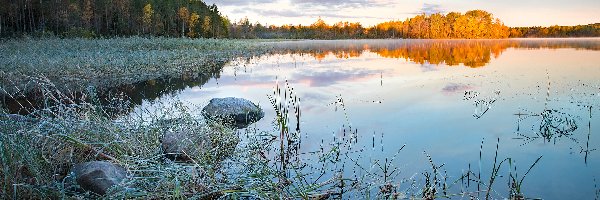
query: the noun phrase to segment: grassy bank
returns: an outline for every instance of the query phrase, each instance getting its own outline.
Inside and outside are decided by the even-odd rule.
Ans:
[[[47,101],[59,100],[50,107],[33,113],[18,120],[8,118],[3,114],[0,121],[0,199],[12,199],[99,198],[96,194],[84,191],[75,183],[71,169],[75,164],[95,160],[106,160],[124,167],[131,172],[124,183],[127,187],[122,187],[109,193],[104,197],[113,198],[179,198],[189,196],[191,192],[198,196],[221,190],[226,184],[219,184],[220,162],[232,155],[239,140],[233,130],[214,123],[209,123],[194,115],[193,108],[188,108],[176,103],[169,105],[157,105],[160,113],[146,113],[151,118],[146,118],[132,116],[115,120],[104,110],[108,107],[89,103],[70,104],[61,102],[73,100],[55,93],[47,97]],[[194,163],[176,163],[167,159],[162,150],[161,137],[168,131],[179,131],[197,135],[203,145],[196,140],[186,143],[192,150],[187,153],[194,159]],[[50,94],[51,89],[47,88],[42,89]]]
[[[189,76],[216,77],[227,62],[250,57],[263,53],[265,48],[255,41],[203,39],[153,38],[127,38],[99,39],[25,39],[3,40],[0,46],[0,94],[5,101],[9,99],[22,106],[21,101],[29,101],[32,96],[38,101],[43,103],[43,109],[35,110],[15,119],[0,105],[0,155],[1,163],[0,198],[55,198],[69,196],[94,197],[93,194],[81,192],[69,177],[69,171],[74,164],[94,160],[109,160],[136,172],[126,184],[137,189],[116,191],[108,196],[115,197],[131,197],[140,196],[158,198],[176,197],[184,194],[176,192],[192,190],[199,194],[208,194],[213,190],[219,190],[219,184],[214,184],[218,176],[218,164],[233,151],[238,139],[233,134],[233,130],[214,123],[208,123],[196,116],[192,116],[193,111],[180,105],[164,105],[157,109],[161,112],[147,114],[150,118],[130,118],[115,120],[119,114],[129,112],[131,101],[127,97],[121,98],[102,99],[106,104],[100,105],[99,93],[104,89],[156,79],[179,78]],[[159,141],[165,132],[174,130],[201,135],[203,140],[209,141],[207,149],[190,152],[198,161],[194,164],[180,165],[165,161]],[[193,171],[198,173],[183,173]]]
[[[80,91],[91,84],[100,88],[112,87],[124,84],[129,84],[141,81],[169,76],[174,77],[189,74],[218,72],[225,63],[239,57],[248,57],[262,53],[264,48],[255,41],[247,40],[193,39],[169,38],[147,38],[134,37],[130,38],[96,39],[19,39],[3,40],[0,46],[0,85],[10,93],[31,89],[28,77],[38,77],[43,76],[61,89]]]

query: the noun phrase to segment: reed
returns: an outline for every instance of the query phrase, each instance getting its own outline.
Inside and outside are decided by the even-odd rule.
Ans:
[[[31,81],[40,87],[48,104],[43,109],[32,112],[20,120],[2,119],[0,131],[0,158],[2,162],[0,170],[2,198],[134,198],[181,199],[190,198],[213,199],[326,199],[331,198],[350,199],[354,198],[381,199],[430,199],[469,196],[480,198],[494,198],[499,192],[493,189],[505,161],[509,162],[514,172],[509,173],[511,187],[508,196],[515,199],[525,196],[522,190],[525,178],[542,157],[537,159],[522,177],[518,175],[511,159],[500,160],[498,152],[500,147],[498,139],[492,170],[489,175],[489,180],[482,180],[485,173],[480,169],[477,173],[472,171],[470,165],[468,172],[455,179],[444,168],[445,164],[436,164],[431,155],[424,153],[430,165],[419,174],[402,174],[400,155],[407,145],[402,145],[393,155],[378,159],[364,159],[383,150],[384,134],[364,135],[350,125],[347,109],[342,100],[337,101],[342,108],[347,121],[329,141],[322,140],[319,150],[311,151],[303,150],[300,99],[290,83],[285,81],[282,86],[276,85],[269,99],[276,116],[273,122],[273,130],[260,130],[253,128],[235,131],[217,122],[204,121],[200,116],[200,110],[176,99],[163,103],[155,102],[151,107],[134,114],[124,116],[107,110],[128,109],[128,98],[112,98],[115,104],[102,105],[95,89],[91,86],[82,96],[60,91],[49,79],[40,78]],[[104,196],[82,191],[73,180],[69,170],[74,164],[93,160],[105,160],[125,166],[130,173],[123,185],[112,189]],[[190,162],[174,162],[166,159],[159,141],[166,130],[191,132],[207,137],[212,148],[200,149],[199,141],[190,140],[189,146],[199,146],[183,153],[192,158]],[[483,160],[483,140],[479,155],[480,167]],[[3,111],[2,116],[8,115]]]

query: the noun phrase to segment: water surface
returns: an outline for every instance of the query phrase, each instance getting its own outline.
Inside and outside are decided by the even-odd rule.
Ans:
[[[468,169],[478,171],[480,166],[483,175],[488,177],[491,172],[496,144],[499,139],[499,158],[512,157],[517,164],[517,169],[522,175],[539,156],[543,156],[524,181],[523,191],[527,197],[551,199],[597,199],[600,174],[599,165],[600,119],[600,39],[512,39],[508,40],[390,40],[294,41],[272,43],[273,53],[248,60],[229,63],[224,67],[218,78],[204,78],[200,84],[185,84],[170,94],[144,99],[135,110],[147,109],[157,102],[170,101],[175,97],[195,105],[205,105],[211,98],[235,96],[250,99],[265,109],[266,117],[252,127],[270,131],[275,114],[268,99],[276,84],[283,86],[286,80],[300,99],[302,144],[301,151],[308,152],[318,149],[320,145],[344,137],[342,127],[357,130],[360,144],[367,149],[361,159],[367,162],[391,157],[406,143],[393,163],[399,168],[401,177],[419,179],[423,170],[430,168],[425,153],[431,155],[435,163],[444,165],[450,180],[455,180]],[[506,185],[508,176],[499,178],[494,186],[499,193],[496,198],[507,197],[508,189]],[[501,174],[508,175],[508,167],[502,167]],[[483,146],[481,163],[479,157],[482,140]]]

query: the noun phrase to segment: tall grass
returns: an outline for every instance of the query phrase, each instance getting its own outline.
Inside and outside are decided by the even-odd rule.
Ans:
[[[141,110],[140,113],[123,116],[107,111],[128,108],[128,98],[110,99],[116,104],[101,105],[95,90],[91,87],[82,95],[72,95],[61,91],[47,79],[35,79],[31,82],[41,88],[47,105],[20,120],[2,118],[0,132],[0,186],[2,198],[131,198],[170,199],[189,198],[212,199],[326,199],[330,198],[351,199],[427,199],[461,197],[486,198],[501,198],[503,194],[514,199],[524,198],[522,187],[525,178],[540,159],[536,160],[522,177],[518,176],[516,168],[510,158],[499,159],[499,139],[496,148],[493,166],[488,179],[470,170],[459,177],[450,176],[444,168],[445,164],[437,164],[431,155],[425,153],[430,166],[417,174],[403,174],[399,164],[403,161],[398,159],[405,145],[397,149],[395,154],[379,159],[365,159],[369,153],[377,153],[381,150],[375,148],[375,137],[362,135],[348,123],[342,126],[329,142],[322,141],[318,150],[308,151],[302,147],[301,116],[300,99],[287,81],[282,88],[278,84],[270,98],[276,116],[273,122],[275,130],[260,130],[253,128],[236,131],[218,122],[205,121],[200,114],[200,109],[188,106],[174,98],[170,103],[153,103],[154,109]],[[106,160],[125,167],[129,173],[125,181],[102,196],[83,191],[74,181],[70,169],[75,164],[93,160]],[[190,158],[189,162],[175,162],[167,159],[160,142],[162,137],[169,132],[183,132],[190,133],[181,143],[188,147],[184,153]],[[511,191],[501,192],[493,189],[505,161],[510,162],[508,178]],[[340,96],[338,104],[346,109]],[[484,158],[480,149],[480,164]]]
[[[238,57],[248,57],[264,53],[264,46],[252,41],[208,39],[160,38],[148,38],[132,37],[130,38],[95,39],[61,39],[57,38],[35,39],[17,39],[3,40],[0,44],[0,82],[8,92],[12,92],[16,89],[27,90],[33,85],[28,84],[26,77],[35,77],[41,75],[46,77],[62,89],[69,89],[77,91],[84,90],[80,86],[94,85],[100,88],[110,87],[169,76],[176,77],[186,73],[199,73],[219,71],[223,63]]]
[[[190,114],[195,110],[180,103],[169,105],[157,105],[161,113],[146,113],[149,118],[132,116],[116,119],[104,110],[110,109],[93,103],[92,95],[83,96],[78,100],[59,92],[45,83],[39,83],[40,87],[44,93],[48,104],[46,108],[25,116],[33,121],[1,120],[0,139],[0,156],[2,163],[0,174],[3,178],[0,182],[2,198],[56,198],[63,195],[87,197],[94,194],[83,193],[72,182],[69,171],[74,164],[95,160],[106,160],[124,166],[130,173],[123,190],[114,191],[107,195],[111,197],[140,197],[169,198],[188,195],[202,194],[214,189],[214,182],[219,182],[220,162],[232,154],[238,141],[233,130],[216,123],[211,123]],[[183,131],[190,134],[190,142],[182,144],[189,146],[191,151],[185,152],[196,161],[192,164],[175,163],[165,158],[160,141],[166,131]],[[199,144],[194,138],[202,138],[203,145]]]

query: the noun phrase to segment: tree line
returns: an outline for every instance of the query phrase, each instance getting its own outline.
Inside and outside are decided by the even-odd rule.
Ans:
[[[269,26],[251,22],[247,17],[233,23],[220,13],[216,5],[208,5],[200,0],[0,0],[0,36],[7,37],[25,35],[55,35],[67,37],[129,36],[138,35],[177,37],[231,38],[296,39],[351,39],[374,38],[408,38],[431,39],[457,38],[474,39],[520,37],[600,37],[600,23],[587,25],[538,27],[519,27],[509,28],[487,11],[479,10],[472,10],[465,13],[453,12],[445,14],[438,13],[429,15],[423,14],[404,20],[396,20],[380,23],[368,28],[357,22],[338,22],[330,25],[320,18],[310,25],[295,25]]]
[[[560,26],[556,25],[547,27],[517,27],[511,28],[510,33],[510,37],[600,37],[600,23],[596,23],[592,24],[585,25],[567,26]]]
[[[384,22],[370,27],[365,27],[357,22],[339,22],[329,25],[320,18],[310,25],[298,25],[266,26],[259,23],[250,23],[246,17],[230,25],[230,37],[235,38],[289,39],[346,39],[381,38],[405,38],[428,39],[487,39],[529,37],[600,37],[600,23],[587,25],[567,26],[533,27],[507,27],[500,19],[496,18],[489,12],[481,10],[471,10],[463,14],[459,12],[451,12],[447,14],[438,13],[429,15],[423,14],[404,20],[396,20]]]
[[[509,28],[502,23],[499,19],[494,18],[492,14],[482,10],[471,10],[464,14],[457,12],[451,12],[445,15],[438,13],[429,15],[421,14],[403,21],[393,21],[381,23],[377,25],[370,31],[375,37],[379,38],[383,37],[387,38],[391,37],[436,39],[443,38],[464,38],[471,39],[494,38],[507,38],[509,35]]]
[[[507,38],[509,35],[509,28],[502,23],[499,19],[493,18],[492,14],[482,10],[472,10],[464,14],[457,12],[452,12],[445,15],[438,13],[429,15],[421,14],[403,21],[399,20],[384,22],[371,27],[364,27],[360,23],[340,22],[328,26],[320,17],[315,23],[307,26],[299,25],[295,26],[293,25],[273,26],[265,27],[259,23],[254,24],[250,24],[247,19],[243,19],[238,22],[233,24],[230,32],[236,34],[235,37],[247,38],[282,38],[305,39],[339,39],[362,38],[408,38],[431,39],[454,38],[467,38],[471,39],[488,38]]]
[[[202,0],[0,0],[0,35],[5,37],[25,35],[45,35],[49,34],[70,37],[124,36],[141,35],[165,36],[174,37],[210,37],[221,38],[229,36],[229,20],[222,16],[215,5],[206,5]]]

